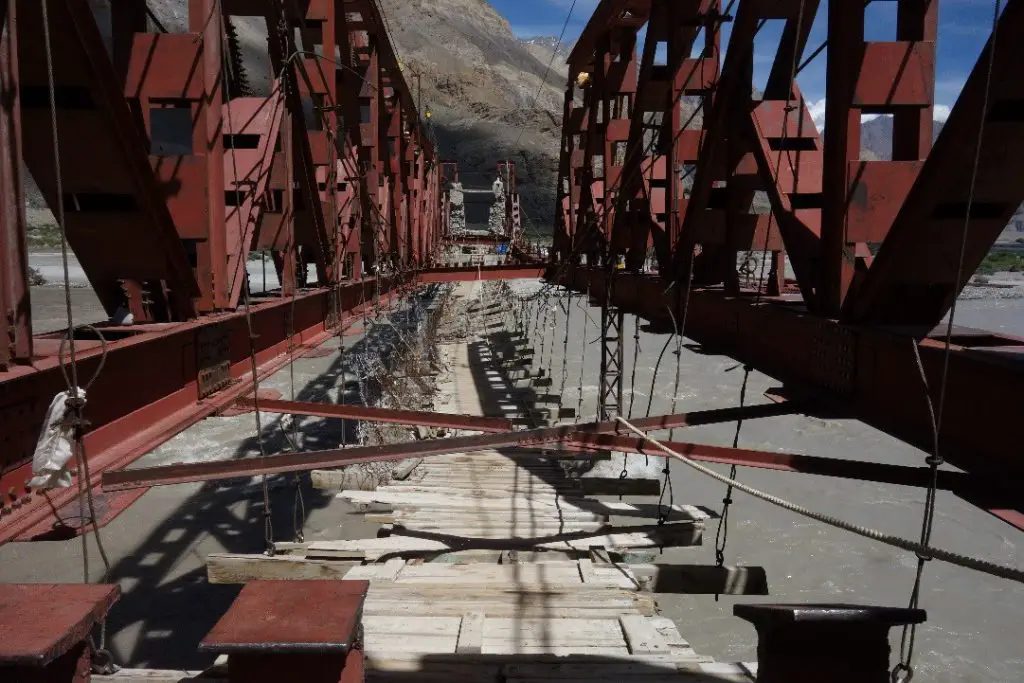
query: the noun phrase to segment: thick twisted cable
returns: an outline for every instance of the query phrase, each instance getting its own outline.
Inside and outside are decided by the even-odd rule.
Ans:
[[[637,428],[621,417],[616,417],[617,420],[642,439],[649,442],[665,453],[681,461],[699,472],[764,501],[831,526],[910,552],[1020,583],[1024,583],[1024,570],[998,564],[935,547],[925,545],[826,515],[814,511],[776,496],[764,492],[714,471],[669,448]]]

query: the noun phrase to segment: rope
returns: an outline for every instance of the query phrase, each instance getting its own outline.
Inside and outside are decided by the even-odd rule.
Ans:
[[[242,289],[244,309],[249,343],[250,371],[253,385],[254,425],[256,440],[261,459],[267,457],[264,441],[259,405],[259,379],[256,358],[255,341],[251,313],[251,301],[250,288],[247,283]],[[274,553],[274,537],[267,474],[262,474],[261,479],[263,506],[265,553],[271,557]],[[223,83],[226,83],[230,67],[229,56],[222,49],[223,57],[221,66]],[[244,231],[241,222],[242,192],[236,181],[235,186],[236,203],[239,214],[240,231]],[[234,136],[229,136],[233,174],[237,182],[238,176],[237,162],[234,152]],[[220,30],[222,38],[226,41],[226,30],[223,13],[218,11],[217,14],[220,18]],[[230,130],[235,131],[231,119],[231,107],[225,107],[228,126]],[[286,76],[282,69],[282,87],[287,89]]]
[[[925,460],[931,470],[923,514],[920,543],[924,548],[929,546],[933,529],[938,486],[938,468],[944,462],[940,448],[940,436],[947,389],[952,337],[957,305],[958,295],[954,294],[945,332],[943,363],[937,412],[932,399],[926,374],[920,355],[917,340],[911,340],[915,362],[921,378],[933,431],[933,453]],[[994,66],[998,23],[1001,7],[1001,0],[994,0],[991,43],[979,126],[958,260],[955,293],[959,293],[964,277],[964,262],[969,230],[972,205],[974,201]],[[912,665],[916,635],[916,624],[903,626],[900,645],[900,660],[891,671],[892,683],[909,682],[915,672]],[[927,554],[919,553],[909,604],[910,609],[916,609],[919,603],[924,565],[930,558]]]
[[[70,376],[63,355],[65,339],[61,342],[58,357],[69,395],[66,405],[72,412],[74,442],[72,448],[76,461],[79,508],[79,513],[83,521],[80,534],[82,547],[83,583],[90,583],[88,540],[84,521],[87,508],[92,530],[104,568],[101,582],[107,580],[111,570],[111,565],[100,534],[91,484],[89,468],[84,449],[84,429],[87,424],[83,417],[85,401],[80,389],[75,342],[75,328],[70,290],[70,272],[63,195],[63,185],[58,132],[55,77],[48,7],[49,2],[42,2],[41,6],[53,142],[54,164],[57,201],[57,219],[61,237],[61,250],[64,285],[66,318],[68,329],[66,340],[69,348]],[[95,673],[110,674],[118,669],[106,645],[107,633],[107,622],[106,615],[100,620],[100,647],[92,646],[93,653],[90,664]],[[94,375],[86,385],[85,390],[90,387],[104,367],[107,354],[107,344],[105,338],[94,326],[85,326],[96,332],[101,342],[101,357]]]
[[[622,417],[614,418],[644,441],[650,443],[666,454],[679,460],[696,471],[763,501],[836,528],[842,529],[896,548],[962,567],[1024,584],[1024,570],[998,564],[909,540],[813,511],[800,505],[767,493],[718,473],[675,451],[637,428]]]

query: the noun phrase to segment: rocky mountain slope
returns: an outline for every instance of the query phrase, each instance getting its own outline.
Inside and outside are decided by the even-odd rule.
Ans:
[[[554,41],[520,41],[515,38],[507,21],[485,0],[380,0],[407,71],[422,73],[423,101],[433,112],[432,122],[443,156],[459,160],[465,187],[489,187],[496,176],[496,163],[504,158],[516,161],[517,181],[528,223],[536,234],[550,235],[554,207],[564,78],[564,56],[548,68]]]
[[[871,153],[876,159],[883,160],[891,159],[892,153],[892,116],[880,116],[861,124],[861,148]],[[933,124],[933,141],[937,138],[943,127],[943,122],[936,120]]]

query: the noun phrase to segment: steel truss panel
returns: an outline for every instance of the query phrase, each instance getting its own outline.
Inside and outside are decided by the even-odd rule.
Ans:
[[[1024,124],[1020,113],[1024,95],[1024,80],[1020,76],[1018,49],[1024,40],[1024,7],[1011,1],[1000,16],[996,30],[981,53],[930,154],[924,162],[860,288],[854,291],[842,313],[850,322],[891,325],[914,325],[925,331],[940,322],[1024,199]]]

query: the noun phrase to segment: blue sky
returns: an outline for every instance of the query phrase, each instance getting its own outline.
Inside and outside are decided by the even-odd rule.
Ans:
[[[940,0],[938,51],[936,70],[936,118],[944,119],[974,65],[991,29],[994,0]],[[555,35],[560,33],[573,0],[489,0],[509,20],[515,34],[520,37]],[[867,12],[867,40],[895,40],[896,3],[876,1],[869,5]],[[766,79],[783,22],[769,22],[759,34],[755,46],[755,84]],[[824,77],[826,50],[796,79],[808,101],[819,106],[823,113]],[[570,43],[579,36],[599,0],[577,0],[564,40]],[[814,24],[808,46],[808,53],[825,39],[827,24],[827,2],[823,0]],[[729,29],[727,24],[723,30],[723,46],[727,45]]]

